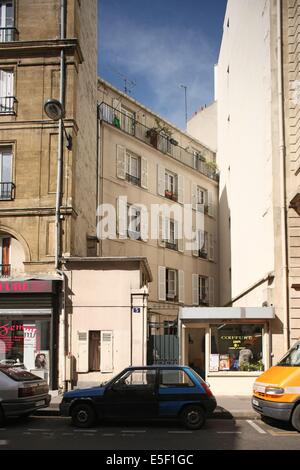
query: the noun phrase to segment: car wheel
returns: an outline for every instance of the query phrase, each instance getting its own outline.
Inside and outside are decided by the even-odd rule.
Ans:
[[[299,432],[300,432],[300,402],[295,408],[293,412],[291,422],[293,427]]]
[[[185,408],[184,408],[181,414],[181,421],[182,423],[187,429],[194,430],[202,428],[205,423],[205,415],[204,410],[200,407],[194,406],[192,405]]]
[[[73,424],[78,427],[82,428],[86,428],[90,427],[95,423],[96,417],[95,411],[91,405],[83,403],[79,403],[73,407],[71,414]]]

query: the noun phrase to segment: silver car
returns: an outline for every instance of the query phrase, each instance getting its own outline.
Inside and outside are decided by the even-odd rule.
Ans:
[[[27,416],[33,413],[38,409],[47,407],[49,405],[51,398],[48,385],[46,381],[26,370],[22,367],[15,365],[13,366],[0,364],[0,423],[6,418],[18,416]]]

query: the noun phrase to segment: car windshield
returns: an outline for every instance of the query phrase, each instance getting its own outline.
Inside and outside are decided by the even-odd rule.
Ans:
[[[278,364],[278,366],[287,366],[291,367],[300,366],[300,341],[293,346],[281,360]]]
[[[1,367],[0,365],[0,371],[9,377],[13,380],[19,382],[37,380],[42,380],[40,377],[36,376],[30,372],[20,367]]]

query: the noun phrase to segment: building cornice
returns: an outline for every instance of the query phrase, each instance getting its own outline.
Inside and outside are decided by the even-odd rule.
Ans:
[[[51,56],[59,54],[61,50],[64,50],[66,54],[76,55],[79,63],[83,63],[83,55],[79,43],[77,39],[70,39],[62,40],[56,39],[58,40],[47,40],[25,41],[20,41],[0,43],[0,59],[7,58],[11,58],[15,57],[19,58],[31,56],[39,56],[46,55]]]

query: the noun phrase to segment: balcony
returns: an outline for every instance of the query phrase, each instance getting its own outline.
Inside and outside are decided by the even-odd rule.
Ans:
[[[174,192],[167,190],[165,190],[165,197],[174,201],[177,202],[178,198],[177,194]]]
[[[10,277],[11,273],[11,265],[4,264],[0,264],[0,278],[3,278]]]
[[[126,181],[127,181],[137,186],[140,186],[140,178],[132,175],[128,173],[126,173]]]
[[[15,115],[16,113],[16,107],[17,101],[15,97],[9,96],[5,96],[7,97],[0,97],[0,115]]]
[[[165,247],[172,250],[176,251],[178,250],[177,245],[177,243],[173,242],[165,241]]]
[[[199,258],[206,259],[207,259],[208,255],[207,251],[203,250],[199,250]]]
[[[145,143],[152,146],[161,152],[166,154],[213,180],[218,181],[219,177],[215,169],[207,162],[199,161],[197,168],[195,168],[194,161],[194,155],[178,145],[177,141],[171,138],[165,136],[153,129],[148,128],[134,119],[126,115],[105,103],[101,103],[99,106],[99,119],[116,127],[126,133],[133,136]],[[128,120],[131,120],[131,125],[128,125]]]
[[[0,30],[0,43],[11,42],[18,41],[19,39],[19,34],[18,30],[14,27],[1,27]]]
[[[11,182],[0,182],[0,201],[9,201],[14,200],[15,196],[15,184]]]

